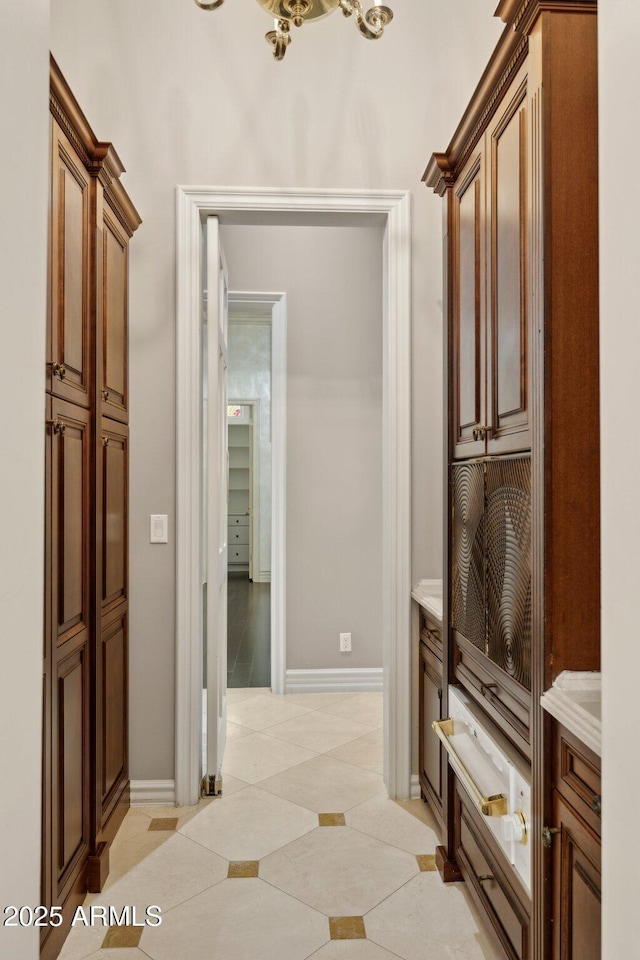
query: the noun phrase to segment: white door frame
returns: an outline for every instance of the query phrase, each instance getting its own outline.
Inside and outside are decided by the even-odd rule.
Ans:
[[[270,311],[271,335],[271,599],[271,688],[275,694],[285,693],[286,663],[286,459],[287,425],[286,407],[287,396],[287,293],[251,292],[229,291],[229,302],[236,304],[262,304]]]
[[[409,798],[411,778],[411,660],[410,607],[411,573],[411,227],[410,193],[405,191],[240,190],[232,188],[181,186],[177,187],[176,446],[176,803],[196,803],[199,795],[202,700],[200,524],[200,337],[202,302],[202,223],[205,216],[244,212],[255,215],[257,224],[265,214],[382,214],[386,219],[383,253],[383,621],[384,706],[384,780],[391,798]]]

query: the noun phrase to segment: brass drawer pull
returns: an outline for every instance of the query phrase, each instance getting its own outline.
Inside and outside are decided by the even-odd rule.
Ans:
[[[102,443],[103,447],[107,447],[109,444],[109,438],[104,436],[102,438]]]
[[[446,749],[451,766],[462,783],[479,811],[486,816],[504,816],[507,812],[507,798],[502,794],[487,796],[482,794],[455,748],[449,739],[455,732],[455,720],[450,717],[441,721],[433,721],[432,728]]]
[[[480,883],[482,883],[486,881],[493,881],[495,878],[491,875],[484,875],[477,878]]]
[[[601,795],[594,795],[592,802],[592,809],[595,814],[599,817],[601,817]]]
[[[480,688],[480,691],[483,696],[487,696],[487,692],[493,693],[499,689],[498,684],[494,683],[485,684],[483,683]]]
[[[109,398],[109,390],[104,388],[101,392],[103,402],[107,402]]]
[[[64,380],[66,373],[66,369],[65,365],[54,361],[51,361],[49,364],[53,375],[59,377],[60,380]]]
[[[552,839],[554,835],[561,832],[560,828],[554,828],[544,827],[542,832],[543,842],[543,846],[547,849],[551,848],[552,843]]]

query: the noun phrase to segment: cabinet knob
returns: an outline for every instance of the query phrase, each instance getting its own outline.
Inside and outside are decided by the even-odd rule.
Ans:
[[[109,390],[104,388],[101,392],[103,402],[107,402],[109,398]]]
[[[595,814],[599,817],[601,817],[601,795],[594,795],[592,802],[592,809]]]
[[[103,447],[107,447],[109,444],[109,438],[105,436],[103,436],[102,439],[102,443]]]
[[[553,835],[560,833],[560,828],[556,828],[544,827],[542,833],[543,842],[543,846],[547,849],[551,848]]]

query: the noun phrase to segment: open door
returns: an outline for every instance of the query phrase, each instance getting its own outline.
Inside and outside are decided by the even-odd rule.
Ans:
[[[205,525],[203,551],[203,570],[205,577],[203,593],[203,640],[206,688],[204,771],[203,776],[203,794],[214,795],[221,792],[221,773],[226,737],[227,642],[227,575],[228,555],[227,532],[228,478],[227,410],[227,378],[228,288],[226,267],[217,217],[208,217],[206,224],[206,262],[207,304],[203,342],[205,398],[203,421],[203,521]]]

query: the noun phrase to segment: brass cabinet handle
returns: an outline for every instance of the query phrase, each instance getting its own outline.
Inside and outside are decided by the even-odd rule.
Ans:
[[[487,692],[494,693],[492,692],[499,689],[498,684],[494,683],[490,683],[486,684],[482,683],[480,688],[481,694],[486,697]]]
[[[480,883],[487,881],[496,879],[491,875],[482,875],[484,876],[480,876],[477,878]]]
[[[51,425],[54,435],[58,435],[63,436],[66,430],[66,425],[57,419],[46,420],[46,425]]]
[[[485,426],[481,426],[473,429],[472,434],[474,440],[484,440],[489,432],[489,428]]]
[[[102,443],[103,447],[105,447],[109,445],[109,438],[104,436],[102,438]]]
[[[51,361],[49,364],[53,375],[59,377],[60,381],[64,379],[66,375],[66,369],[65,365],[54,361]]]
[[[561,832],[560,828],[556,828],[544,827],[542,832],[543,842],[543,846],[547,849],[551,848],[552,843],[552,839],[554,835]]]
[[[504,816],[507,812],[507,798],[502,794],[486,796],[480,791],[467,767],[451,742],[450,737],[454,734],[456,721],[452,718],[448,718],[441,721],[433,721],[432,728],[447,751],[449,763],[479,811],[486,816]]]
[[[107,402],[109,398],[109,390],[104,388],[101,392],[103,402]]]
[[[592,802],[592,809],[595,814],[599,817],[601,817],[601,795],[594,795]]]

